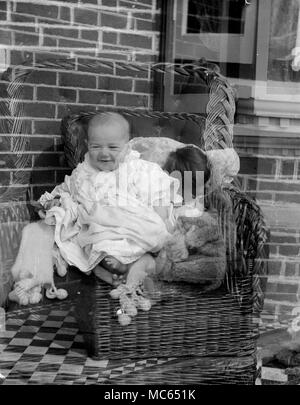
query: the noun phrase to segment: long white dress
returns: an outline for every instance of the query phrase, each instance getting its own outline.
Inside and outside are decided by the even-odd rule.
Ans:
[[[90,165],[88,153],[83,163],[79,164],[70,176],[65,176],[64,183],[58,186],[50,193],[46,193],[39,199],[42,204],[58,195],[61,199],[61,206],[51,208],[46,215],[46,222],[55,224],[55,240],[63,257],[70,265],[74,265],[84,272],[92,270],[107,254],[115,257],[123,263],[130,263],[135,261],[147,252],[157,252],[162,248],[169,235],[164,222],[153,208],[156,204],[168,207],[170,214],[174,203],[181,203],[182,199],[178,192],[180,184],[178,180],[171,177],[161,169],[158,164],[142,160],[138,152],[130,150],[126,157],[117,170],[106,172],[96,170]]]

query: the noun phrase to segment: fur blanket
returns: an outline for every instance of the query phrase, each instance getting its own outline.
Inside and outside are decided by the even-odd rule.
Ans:
[[[38,303],[42,298],[42,288],[46,287],[46,294],[48,298],[58,298],[62,299],[67,297],[66,292],[61,289],[57,290],[54,285],[53,268],[55,266],[59,275],[63,277],[66,273],[66,264],[61,257],[57,248],[54,243],[54,227],[48,225],[43,221],[40,221],[28,224],[23,228],[21,242],[15,262],[11,269],[11,273],[14,281],[14,288],[9,294],[9,299],[23,305]]]

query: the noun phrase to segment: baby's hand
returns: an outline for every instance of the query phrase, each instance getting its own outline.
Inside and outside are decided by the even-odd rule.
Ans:
[[[61,205],[60,198],[61,197],[56,197],[54,199],[47,201],[44,205],[44,207],[47,211],[48,210],[55,206],[59,206]]]
[[[171,221],[168,219],[166,219],[165,222],[166,227],[168,232],[172,234],[175,232],[176,227],[177,226],[173,224],[172,221]]]

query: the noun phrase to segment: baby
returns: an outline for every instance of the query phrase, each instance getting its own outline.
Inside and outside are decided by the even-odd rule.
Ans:
[[[116,286],[125,279],[127,273],[152,272],[156,265],[151,254],[160,251],[173,229],[170,213],[172,206],[171,189],[173,194],[173,202],[181,203],[182,199],[178,193],[179,181],[169,176],[157,164],[140,159],[139,153],[129,148],[129,125],[126,119],[120,114],[109,112],[97,114],[89,121],[87,143],[88,151],[83,162],[76,167],[70,176],[65,176],[65,181],[50,193],[45,193],[39,200],[46,211],[46,220],[55,216],[55,240],[63,257],[70,265],[74,265],[84,272],[94,271],[97,276],[109,283]]]

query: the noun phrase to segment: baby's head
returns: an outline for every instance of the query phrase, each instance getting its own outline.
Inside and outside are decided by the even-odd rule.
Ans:
[[[112,112],[105,112],[94,115],[92,119],[89,121],[87,133],[88,137],[87,142],[89,158],[92,166],[100,171],[111,171],[116,169],[126,154],[127,150],[127,146],[129,139],[129,123],[122,115]]]
[[[197,172],[202,172],[203,174],[204,184],[209,180],[210,176],[210,172],[208,160],[206,155],[200,148],[192,146],[184,146],[186,147],[179,148],[169,154],[168,158],[163,168],[165,170],[171,175],[179,172],[181,176],[182,182],[182,191],[187,185],[184,184],[184,173],[187,172],[191,173],[192,187],[192,197],[195,198],[197,194]]]

